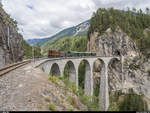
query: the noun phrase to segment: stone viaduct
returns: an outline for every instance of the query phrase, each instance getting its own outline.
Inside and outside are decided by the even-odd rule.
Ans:
[[[63,76],[66,64],[70,65],[69,66],[69,80],[74,83],[78,88],[78,69],[81,62],[81,61],[85,61],[84,62],[86,66],[85,69],[85,79],[84,90],[85,94],[90,95],[88,96],[93,96],[93,74],[94,64],[96,60],[99,60],[103,62],[103,68],[101,73],[100,88],[99,98],[100,102],[100,108],[106,111],[108,109],[109,105],[109,99],[108,82],[108,66],[111,60],[116,59],[121,61],[121,58],[119,57],[103,57],[98,56],[94,57],[75,57],[59,58],[47,59],[41,63],[36,67],[38,67],[45,71],[48,75],[51,71],[52,75],[61,76]]]

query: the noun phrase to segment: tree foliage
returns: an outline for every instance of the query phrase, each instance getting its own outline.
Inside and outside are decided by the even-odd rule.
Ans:
[[[120,111],[147,111],[148,110],[147,105],[147,104],[144,100],[142,95],[139,95],[135,94],[133,90],[131,89],[130,88],[129,94],[126,94],[123,101],[119,104],[119,107]]]
[[[148,50],[150,50],[150,35],[147,33],[145,33],[145,29],[150,27],[150,12],[149,8],[146,8],[145,11],[147,13],[144,13],[141,9],[137,10],[134,7],[131,11],[128,7],[128,9],[127,11],[114,9],[112,8],[107,9],[103,8],[99,8],[96,13],[93,13],[93,15],[91,19],[91,24],[88,33],[88,38],[90,41],[90,34],[94,32],[95,31],[99,32],[99,34],[102,34],[104,32],[109,28],[110,28],[114,31],[116,27],[119,27],[133,39],[135,40],[141,52],[146,53],[147,53]]]
[[[32,57],[32,46],[31,46],[28,44],[27,43],[24,39],[23,41],[23,45],[24,53],[24,58],[27,59],[31,59]],[[33,53],[34,51],[34,57],[37,58],[41,57],[42,55],[41,54],[41,50],[39,44],[38,44],[33,47],[34,49]]]
[[[49,43],[44,46],[42,46],[42,54],[46,56],[48,52],[48,50],[52,49],[62,51],[68,52],[66,51],[72,51],[85,52],[87,49],[87,37],[83,36],[79,36],[81,37],[65,37],[58,40],[56,40],[49,44]]]

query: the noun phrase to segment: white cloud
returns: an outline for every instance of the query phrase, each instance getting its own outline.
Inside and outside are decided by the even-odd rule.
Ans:
[[[65,28],[73,26],[78,24],[88,19],[92,16],[92,14],[97,8],[104,7],[106,8],[111,7],[122,9],[124,9],[127,7],[145,8],[150,6],[150,0],[53,0],[4,0],[2,1],[5,11],[11,15],[11,17],[17,20],[19,29],[23,29],[24,32],[22,33],[25,39],[36,38],[44,37],[55,34],[57,32]]]

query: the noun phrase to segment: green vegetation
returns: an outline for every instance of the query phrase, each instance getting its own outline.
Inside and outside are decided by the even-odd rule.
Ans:
[[[53,104],[49,104],[48,106],[49,110],[53,111],[57,111],[57,109],[55,105]]]
[[[57,86],[59,86],[58,82],[57,84],[57,80],[56,76],[53,75],[52,77],[50,74],[49,80]]]
[[[95,88],[94,91],[94,96],[91,97],[86,95],[85,93],[84,95],[84,89],[83,91],[84,87],[85,73],[85,63],[83,62],[81,62],[79,66],[78,73],[79,71],[79,88],[78,92],[77,89],[75,85],[69,81],[69,69],[68,65],[66,66],[64,74],[64,77],[59,77],[59,79],[61,79],[66,85],[68,87],[77,95],[82,103],[87,106],[89,111],[100,111],[98,98],[99,92],[99,88]],[[73,99],[70,99],[72,104],[73,104],[74,108],[76,104],[74,103]]]
[[[79,66],[78,73],[79,71],[79,79],[78,77],[79,81],[79,86],[83,89],[84,89],[84,85],[85,75],[85,63],[83,62],[81,62]]]
[[[69,89],[73,89],[72,90],[79,98],[82,103],[87,106],[89,111],[99,111],[99,109],[100,111],[99,106],[97,99],[98,100],[97,98],[99,97],[94,96],[90,97],[92,96],[87,96],[86,93],[85,95],[83,90],[80,86],[77,92],[77,90],[76,86],[72,83],[69,81],[69,79],[63,77],[59,77],[59,79],[63,81],[67,87],[71,88]],[[76,104],[73,98],[70,98],[70,101],[75,108],[76,106]]]
[[[108,110],[111,111],[146,111],[148,110],[147,105],[148,104],[144,101],[143,96],[144,95],[138,95],[134,93],[132,89],[130,89],[129,92],[129,94],[125,94],[120,91],[117,91],[113,93],[114,92],[111,92],[110,97],[110,105]],[[83,104],[87,106],[89,111],[100,111],[99,105],[98,92],[97,94],[96,91],[94,96],[87,96],[86,93],[85,95],[83,90],[80,86],[78,90],[77,90],[76,86],[72,83],[70,82],[68,78],[60,77],[58,78],[63,81],[68,88],[72,89],[72,90],[78,97]],[[72,97],[70,97],[68,98],[71,105],[75,108],[77,108],[77,105],[74,98]],[[53,81],[55,82],[53,83],[56,83],[56,79],[57,77],[52,76],[50,80]]]
[[[72,106],[67,110],[71,111],[74,111],[74,108]]]
[[[47,102],[51,102],[51,99],[48,97],[46,97],[45,100]]]
[[[66,85],[68,88],[72,89],[72,90],[76,95],[77,93],[77,89],[75,85],[68,80],[70,79],[63,77],[59,77],[59,79],[63,81]]]
[[[119,105],[120,112],[121,111],[147,111],[148,110],[147,105],[148,104],[144,101],[143,96],[144,95],[138,95],[134,93],[132,89],[131,88],[129,94],[125,95],[124,99]]]
[[[132,38],[136,43],[140,51],[147,55],[149,49],[150,51],[150,33],[144,30],[148,27],[150,30],[150,12],[148,8],[146,9],[146,13],[144,13],[140,10],[136,11],[136,9],[132,10],[132,11],[128,9],[128,11],[118,10],[111,8],[109,9],[101,9],[97,10],[97,12],[93,14],[93,16],[91,20],[91,24],[88,32],[88,40],[87,37],[66,37],[59,40],[56,40],[49,44],[48,43],[43,46],[42,47],[42,54],[47,55],[48,50],[50,49],[54,49],[62,51],[76,51],[83,52],[87,50],[87,42],[90,37],[89,36],[89,35],[95,31],[99,32],[99,34],[101,34],[105,32],[108,28],[111,28],[113,32],[114,32],[116,28],[120,28]],[[120,92],[120,91],[110,94],[110,103],[109,110],[112,111],[146,111],[147,109],[147,105],[143,98],[143,95],[138,95],[133,92],[133,90],[130,90],[128,95]],[[64,73],[64,77],[59,77],[66,85],[67,87],[71,88],[73,92],[77,95],[82,103],[87,106],[89,111],[93,111],[100,110],[99,107],[98,97],[99,95],[99,88],[95,88],[94,91],[94,96],[92,97],[85,95],[83,89],[84,89],[85,69],[85,65],[82,61],[79,67],[79,88],[78,92],[77,89],[75,85],[69,82],[69,67],[67,64]],[[136,69],[140,68],[140,66],[135,64],[131,64],[129,68],[137,70]],[[75,103],[73,98],[70,97],[70,102],[75,108]]]
[[[32,58],[32,47],[31,46],[27,44],[25,40],[23,40],[23,44],[24,54],[24,59],[28,59]]]
[[[69,79],[69,65],[67,63],[64,71],[64,77]]]
[[[47,43],[41,47],[42,50],[41,51],[42,55],[47,56],[48,51],[49,49],[53,49],[61,51],[65,51],[66,52],[71,50],[72,51],[85,52],[87,49],[87,37],[85,36],[81,36],[83,37],[65,37],[58,40],[56,40],[51,43]]]
[[[119,27],[120,28],[126,33],[134,40],[135,40],[140,51],[144,53],[146,55],[147,53],[150,49],[150,34],[149,32],[145,32],[145,29],[150,27],[150,11],[147,7],[146,9],[146,13],[142,12],[142,10],[135,10],[137,9],[133,8],[132,12],[129,8],[128,11],[114,9],[112,8],[107,9],[103,8],[99,8],[96,13],[93,13],[93,17],[91,18],[91,22],[90,27],[88,33],[88,39],[90,39],[90,34],[94,32],[95,31],[99,32],[99,34],[101,34],[105,32],[108,28],[111,28],[114,32],[115,30],[115,29]]]
[[[139,69],[140,69],[140,65],[134,64],[135,63],[131,64],[130,63],[129,68],[134,70]]]
[[[99,87],[95,87],[97,88],[94,88],[94,94],[97,98],[99,95]]]
[[[27,43],[24,39],[23,41],[23,45],[24,53],[24,59],[31,59],[32,57],[32,47],[28,44]],[[38,44],[33,47],[34,49],[34,57],[37,58],[41,57],[42,56],[40,52],[41,52],[41,50],[39,44]]]
[[[70,95],[68,99],[70,103],[74,108],[78,108],[78,106],[75,99],[71,96]]]
[[[97,102],[97,97],[95,96],[90,97],[92,96],[88,96],[84,94],[85,95],[80,95],[79,97],[81,102],[85,105],[87,106],[89,111],[100,111],[101,109],[99,107],[99,102]]]
[[[116,92],[113,94],[111,94],[110,98],[110,102],[109,111],[146,111],[148,110],[147,105],[148,104],[144,101],[143,96],[144,95],[138,95],[134,93],[133,89],[130,89],[129,92],[129,94],[125,94],[120,92],[121,91]]]

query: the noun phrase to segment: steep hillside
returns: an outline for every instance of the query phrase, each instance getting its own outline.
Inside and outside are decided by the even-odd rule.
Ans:
[[[33,46],[37,44],[43,45],[43,44],[49,40],[49,38],[46,38],[42,39],[29,39],[25,41],[30,45]]]
[[[43,55],[47,55],[49,49],[53,49],[63,51],[68,51],[72,50],[73,51],[77,51],[82,52],[87,50],[87,38],[86,36],[82,36],[80,37],[64,37],[58,40],[53,41],[52,43],[48,43],[44,44],[41,48],[42,49],[41,51]]]
[[[135,9],[132,10],[134,11],[127,10],[129,11],[117,10],[116,10],[112,8],[109,9],[101,9],[97,10],[97,12],[93,14],[93,16],[91,20],[91,24],[88,33],[89,41],[90,39],[90,35],[95,32],[99,32],[97,33],[102,34],[109,28],[114,32],[117,27],[121,28],[129,37],[135,41],[138,48],[142,53],[147,54],[150,49],[150,34],[144,31],[150,27],[150,11],[147,7],[146,9],[146,13],[143,13],[142,10],[135,11],[137,10]]]
[[[0,6],[0,68],[4,66],[5,65],[16,62],[20,61],[24,58],[23,57],[24,52],[22,44],[23,39],[22,35],[18,33],[17,22],[11,18],[10,17],[3,9],[1,5]]]
[[[59,39],[63,37],[74,36],[74,37],[79,36],[86,36],[87,34],[90,23],[90,20],[88,20],[76,26],[65,29],[59,32],[53,36],[49,37],[50,38],[36,39],[31,39],[27,40],[27,43],[31,45],[34,45],[38,43],[41,45],[45,44],[48,40],[48,43],[50,43],[55,40]]]
[[[115,59],[110,62],[108,66],[108,77],[109,83],[108,81],[110,95],[119,90],[121,94],[122,93],[129,93],[129,89],[133,89],[133,91],[137,94],[142,96],[142,94],[148,103],[150,102],[150,71],[149,66],[150,68],[150,59],[149,55],[150,47],[150,36],[149,32],[150,20],[150,13],[148,9],[147,8],[147,13],[143,13],[142,10],[136,11],[135,8],[132,12],[131,10],[125,11],[113,9],[112,8],[110,9],[98,9],[96,13],[94,13],[92,18],[91,20],[91,24],[88,33],[88,51],[91,52],[95,52],[98,54],[96,55],[105,56],[120,56],[123,60],[119,61]],[[103,65],[101,61],[97,61],[95,65],[96,65],[96,69],[94,71],[94,88],[99,88],[101,75],[101,71],[104,65]],[[130,106],[131,102],[127,101],[129,102],[123,102],[123,103],[120,109],[123,110],[137,110],[140,108],[137,106],[145,106],[144,102],[140,102],[144,104],[140,105],[136,105],[134,104],[131,108]],[[113,106],[112,109],[115,108],[113,103],[111,103],[109,107]],[[148,109],[150,109],[150,103],[149,105]],[[117,100],[122,97],[120,96]],[[123,69],[121,68],[123,65]],[[141,109],[141,111],[145,111],[143,110]]]

